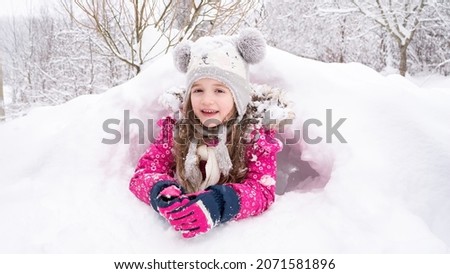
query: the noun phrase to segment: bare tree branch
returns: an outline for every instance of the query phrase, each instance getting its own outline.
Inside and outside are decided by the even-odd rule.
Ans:
[[[74,10],[69,0],[60,0],[65,10],[78,25],[94,30],[101,36],[109,52],[123,62],[134,68],[136,73],[140,73],[140,67],[146,62],[163,53],[183,39],[196,39],[200,36],[210,34],[219,29],[225,33],[233,33],[245,20],[246,15],[253,9],[257,0],[244,1],[192,0],[170,0],[166,1],[146,0],[72,0],[78,10]]]

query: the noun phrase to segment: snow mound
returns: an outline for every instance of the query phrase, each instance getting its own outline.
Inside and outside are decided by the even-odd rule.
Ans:
[[[0,219],[5,220],[0,227],[0,252],[35,253],[160,253],[164,252],[183,253],[248,253],[305,253],[371,253],[443,253],[449,251],[450,241],[450,180],[449,116],[450,90],[444,89],[424,90],[402,77],[392,76],[385,77],[360,64],[326,64],[297,57],[269,47],[265,61],[250,68],[252,82],[282,88],[294,103],[296,119],[278,135],[286,144],[278,157],[279,177],[277,201],[266,213],[260,216],[219,226],[209,233],[186,241],[146,205],[141,202],[128,191],[128,183],[138,159],[157,133],[156,120],[169,113],[158,101],[159,96],[169,88],[183,85],[183,77],[173,66],[171,56],[165,56],[152,63],[137,77],[100,95],[79,97],[63,105],[36,109],[27,116],[0,125]]]

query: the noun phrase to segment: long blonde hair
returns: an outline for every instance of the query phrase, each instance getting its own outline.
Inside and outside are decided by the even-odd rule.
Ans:
[[[199,138],[196,134],[194,127],[194,125],[200,125],[201,123],[199,119],[194,114],[190,98],[188,98],[183,111],[184,113],[184,118],[178,120],[175,125],[174,139],[175,143],[174,145],[175,169],[177,176],[178,182],[190,193],[198,191],[198,187],[194,182],[190,182],[186,179],[184,162],[188,153],[190,141],[194,138]],[[236,123],[236,115],[233,115],[233,118],[224,123],[228,130],[226,146],[232,163],[232,167],[227,177],[222,175],[218,183],[218,184],[231,183],[240,183],[247,173],[247,163],[245,157],[246,144],[244,136],[254,121],[246,118],[246,114],[239,123]]]

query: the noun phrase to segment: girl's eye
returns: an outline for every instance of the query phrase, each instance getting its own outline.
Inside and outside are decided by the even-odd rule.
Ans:
[[[220,89],[217,89],[216,92],[221,93],[225,93],[225,91]]]
[[[191,92],[194,93],[198,93],[204,91],[200,89],[195,89]]]

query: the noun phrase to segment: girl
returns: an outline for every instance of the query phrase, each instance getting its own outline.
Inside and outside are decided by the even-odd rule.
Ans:
[[[258,125],[258,121],[251,119],[251,109],[250,104],[252,91],[248,78],[248,63],[253,64],[262,60],[265,53],[265,42],[261,34],[252,28],[241,32],[239,36],[226,36],[204,37],[195,42],[183,42],[174,49],[174,59],[176,67],[187,75],[187,87],[179,120],[168,117],[157,122],[161,129],[160,135],[140,159],[130,184],[130,189],[139,199],[149,204],[186,238],[193,237],[208,231],[218,224],[233,220],[238,220],[257,215],[267,210],[275,199],[276,155],[282,148],[281,142],[274,137],[275,131]]]

